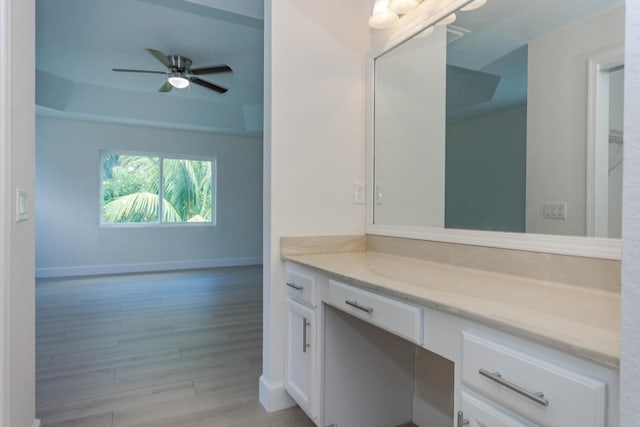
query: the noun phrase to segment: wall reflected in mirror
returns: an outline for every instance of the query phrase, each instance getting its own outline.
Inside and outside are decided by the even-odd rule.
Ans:
[[[619,0],[541,0],[534,2],[522,0],[489,0],[484,7],[470,12],[458,12],[456,21],[446,26],[436,26],[431,35],[419,34],[375,59],[374,120],[374,224],[420,226],[581,236],[620,237],[622,152],[623,148],[622,120],[623,70],[620,66],[602,72],[609,74],[607,92],[610,102],[597,104],[606,110],[606,136],[597,140],[609,169],[594,188],[602,188],[600,202],[608,204],[601,212],[599,232],[589,231],[587,197],[588,62],[591,57],[621,46],[624,41],[624,2]]]

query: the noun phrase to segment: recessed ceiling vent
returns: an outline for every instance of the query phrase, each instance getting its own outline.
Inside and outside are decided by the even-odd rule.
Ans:
[[[450,44],[469,34],[471,31],[463,28],[451,25],[447,25],[447,44]]]

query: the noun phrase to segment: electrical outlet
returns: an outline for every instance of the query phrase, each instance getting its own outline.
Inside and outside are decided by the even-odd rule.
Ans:
[[[567,202],[545,202],[543,206],[543,218],[550,219],[567,219]]]

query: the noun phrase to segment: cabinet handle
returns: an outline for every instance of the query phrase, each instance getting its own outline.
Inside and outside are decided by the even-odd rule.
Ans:
[[[302,345],[303,353],[306,353],[308,347],[309,349],[310,345],[311,344],[307,344],[307,327],[310,326],[310,322],[307,321],[307,318],[303,318],[303,341]]]
[[[457,416],[457,427],[463,427],[470,424],[470,422],[469,420],[464,418],[463,413],[462,411],[458,411]]]
[[[480,369],[479,374],[521,395],[530,399],[539,404],[543,406],[548,406],[549,402],[548,400],[544,398],[544,393],[540,392],[532,392],[525,389],[509,381],[502,378],[500,372],[490,372],[484,369]]]
[[[357,309],[365,312],[369,314],[370,314],[374,311],[373,307],[366,307],[361,305],[356,301],[346,300],[345,303]]]
[[[286,282],[286,286],[287,286],[299,291],[303,290],[303,286],[296,285],[295,283],[291,282]]]

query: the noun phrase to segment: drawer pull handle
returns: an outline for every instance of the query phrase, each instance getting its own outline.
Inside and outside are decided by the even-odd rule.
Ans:
[[[484,369],[480,369],[479,374],[509,389],[526,397],[543,406],[548,406],[549,402],[548,400],[544,398],[544,394],[541,392],[531,392],[513,383],[502,378],[500,372],[490,372]]]
[[[456,426],[459,427],[463,427],[470,424],[470,421],[467,419],[465,419],[462,411],[459,411],[457,414],[457,422]]]
[[[361,305],[356,301],[346,300],[345,303],[357,309],[365,312],[369,314],[370,314],[374,311],[373,307],[366,307]]]
[[[309,349],[310,345],[311,344],[307,344],[307,327],[310,326],[310,322],[305,318],[303,318],[303,340],[302,345],[303,349],[303,353],[306,353],[308,347]]]
[[[296,285],[295,283],[290,282],[286,282],[286,286],[290,287],[296,290],[300,291],[304,289],[303,286]]]

